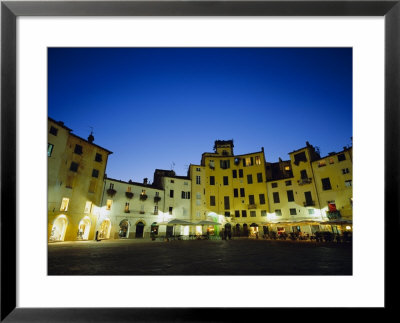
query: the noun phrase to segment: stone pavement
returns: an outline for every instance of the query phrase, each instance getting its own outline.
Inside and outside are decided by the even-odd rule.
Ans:
[[[241,238],[231,240],[202,240],[162,242],[143,239],[90,241],[48,243],[48,275],[54,275],[352,275],[352,244],[330,244],[313,242],[257,240]]]

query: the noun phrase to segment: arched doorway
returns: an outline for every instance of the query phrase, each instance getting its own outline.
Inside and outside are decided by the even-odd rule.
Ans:
[[[144,226],[145,226],[143,222],[138,222],[136,225],[136,229],[135,238],[143,238]]]
[[[89,235],[90,231],[91,223],[90,218],[87,216],[85,216],[80,222],[78,226],[78,230],[77,237],[78,240],[88,240]]]
[[[109,239],[110,235],[111,227],[111,223],[110,219],[104,219],[101,224],[99,233],[98,238],[101,239]]]
[[[240,237],[240,235],[241,229],[240,224],[236,224],[235,229],[235,235],[236,237]]]
[[[125,219],[121,221],[119,225],[120,228],[119,233],[119,237],[122,238],[128,238],[129,236],[129,231],[130,225],[128,220],[126,219]]]
[[[68,223],[67,219],[65,215],[61,215],[56,218],[56,219],[53,224],[52,229],[50,236],[49,241],[64,241],[66,230]]]
[[[243,224],[243,235],[244,237],[248,237],[249,233],[248,229],[248,225],[247,224]]]

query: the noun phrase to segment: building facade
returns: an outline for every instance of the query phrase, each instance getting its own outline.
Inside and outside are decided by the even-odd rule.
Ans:
[[[48,241],[61,241],[90,240],[94,238],[96,219],[94,213],[95,207],[100,205],[105,171],[108,157],[112,152],[95,144],[93,134],[89,136],[87,140],[77,136],[61,122],[48,118]]]

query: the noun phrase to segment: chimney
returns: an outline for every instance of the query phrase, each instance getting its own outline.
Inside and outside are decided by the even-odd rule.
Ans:
[[[94,139],[93,133],[91,132],[88,138],[88,142],[91,143],[93,143]]]
[[[144,178],[143,183],[145,184],[143,185],[147,185],[148,181],[148,178]]]

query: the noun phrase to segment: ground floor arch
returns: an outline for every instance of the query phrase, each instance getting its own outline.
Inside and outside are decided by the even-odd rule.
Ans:
[[[144,233],[144,229],[145,225],[142,221],[140,221],[136,223],[136,227],[135,238],[143,238]]]
[[[53,224],[50,236],[49,241],[64,241],[66,231],[68,224],[68,223],[67,219],[65,215],[61,215],[57,217],[53,223]]]
[[[89,217],[87,216],[86,216],[82,218],[82,219],[79,223],[78,227],[77,238],[79,240],[88,240],[91,226],[91,221]]]
[[[129,219],[124,219],[120,222],[119,227],[119,238],[128,238],[129,236],[130,224],[128,220]]]
[[[100,229],[98,235],[98,239],[108,239],[110,238],[111,226],[111,220],[107,218],[103,220],[100,226]]]

